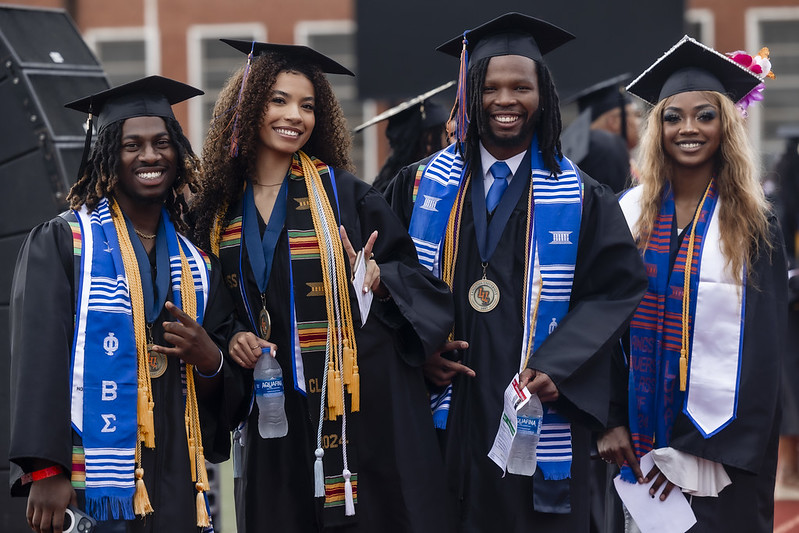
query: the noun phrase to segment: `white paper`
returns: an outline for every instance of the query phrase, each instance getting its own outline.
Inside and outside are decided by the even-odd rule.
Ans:
[[[356,292],[361,319],[361,326],[365,325],[368,316],[373,298],[373,293],[370,288],[367,292],[363,291],[366,269],[366,264],[365,255],[362,250],[357,253],[355,262],[352,282]]]
[[[531,396],[526,387],[519,387],[519,376],[517,373],[505,390],[504,397],[503,411],[500,418],[499,427],[492,447],[488,454],[489,458],[502,469],[504,478],[511,446],[517,430],[517,419],[516,412],[529,401]]]
[[[622,501],[630,513],[642,533],[683,533],[692,527],[696,522],[696,518],[685,496],[678,487],[674,487],[664,502],[659,499],[661,493],[666,484],[665,482],[653,498],[649,493],[649,489],[655,480],[647,484],[629,483],[622,480],[617,475],[613,482]],[[642,472],[648,472],[652,467],[654,463],[650,452],[642,457],[640,463]]]

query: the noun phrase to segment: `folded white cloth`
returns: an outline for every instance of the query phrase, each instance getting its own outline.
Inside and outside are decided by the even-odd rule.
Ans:
[[[683,493],[701,497],[716,497],[731,481],[722,464],[692,455],[669,447],[656,449],[651,452],[655,464],[668,480],[681,489]]]

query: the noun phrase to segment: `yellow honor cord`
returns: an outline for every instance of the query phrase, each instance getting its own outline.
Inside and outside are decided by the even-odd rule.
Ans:
[[[149,370],[144,302],[141,281],[138,264],[122,213],[118,205],[113,199],[108,199],[109,208],[117,235],[131,302],[134,336],[136,346],[138,391],[137,396],[137,432],[135,457],[136,471],[136,485],[134,497],[134,512],[141,517],[153,511],[143,478],[144,472],[141,466],[141,444],[153,449],[155,444],[152,390]]]
[[[682,324],[681,347],[679,369],[680,391],[685,391],[687,386],[688,360],[689,350],[690,303],[690,281],[693,258],[696,227],[705,201],[709,192],[712,183],[712,179],[707,187],[703,196],[696,210],[692,223],[691,231],[690,231],[684,271],[684,277],[682,301]]]
[[[109,205],[119,241],[121,253],[130,295],[133,314],[134,333],[137,350],[137,366],[138,388],[137,408],[138,428],[135,461],[137,466],[135,471],[136,483],[134,498],[134,513],[140,516],[154,512],[143,480],[144,472],[141,466],[141,443],[150,448],[155,448],[154,421],[154,402],[152,396],[152,386],[149,370],[143,295],[138,263],[121,211],[115,201],[109,198]],[[190,457],[192,477],[199,487],[208,487],[199,418],[199,412],[194,383],[193,365],[185,364],[187,394],[185,415],[187,434],[187,441]],[[181,269],[181,278],[180,285],[182,310],[194,319],[197,315],[197,301],[191,268],[179,242]],[[204,520],[200,515],[199,497],[203,494],[199,490],[198,499],[198,525],[209,525],[203,496],[202,512],[206,515]]]
[[[319,244],[320,257],[322,268],[328,326],[331,342],[331,358],[333,369],[333,385],[336,390],[334,394],[328,394],[327,400],[331,413],[343,414],[345,409],[341,382],[348,384],[346,389],[354,396],[359,396],[359,382],[352,379],[353,369],[357,367],[357,353],[349,295],[349,282],[344,261],[346,257],[333,210],[325,192],[322,180],[315,165],[309,156],[301,151],[298,153],[308,193],[312,204],[311,211],[314,228],[318,240],[323,240]],[[323,241],[325,233],[330,234],[332,250],[328,250]],[[333,289],[334,283],[339,297],[335,299]],[[321,206],[322,214],[318,213],[314,206]],[[353,401],[351,411],[357,411]],[[327,266],[333,265],[334,272]],[[345,360],[350,357],[351,363]]]

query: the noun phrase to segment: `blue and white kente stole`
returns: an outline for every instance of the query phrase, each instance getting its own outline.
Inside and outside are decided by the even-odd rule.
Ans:
[[[554,177],[544,166],[535,137],[530,147],[532,188],[528,203],[528,269],[525,276],[524,321],[525,332],[521,349],[521,367],[559,323],[568,312],[582,212],[582,184],[576,167],[565,157],[560,162],[562,172]],[[453,206],[458,196],[458,189],[467,171],[461,157],[452,145],[431,159],[421,178],[409,229],[421,262],[439,276],[443,242],[449,216],[459,216]],[[538,462],[545,479],[564,479],[570,476],[571,454],[570,425],[547,405],[538,450]],[[430,395],[436,428],[445,429],[452,390],[452,384],[444,392]]]
[[[135,455],[137,434],[137,353],[130,294],[116,230],[107,199],[103,199],[90,214],[85,206],[76,212],[82,237],[80,282],[76,288],[77,300],[71,374],[71,409],[72,425],[82,438],[85,451],[86,481],[86,511],[98,520],[122,519],[131,520],[135,518],[133,508]],[[208,265],[203,254],[175,231],[167,212],[162,210],[162,230],[166,233],[174,304],[181,306],[180,288],[181,272],[180,248],[184,251],[191,269],[197,301],[198,322],[202,323],[209,287]]]
[[[561,173],[554,177],[544,166],[535,138],[531,147],[533,214],[528,223],[528,269],[525,276],[524,333],[521,351],[520,371],[524,369],[535,352],[568,313],[575,268],[582,213],[582,183],[576,167],[566,158],[560,159]],[[557,413],[551,405],[545,404],[540,437],[537,449],[537,464],[546,480],[566,479],[570,477],[572,454],[570,424]]]

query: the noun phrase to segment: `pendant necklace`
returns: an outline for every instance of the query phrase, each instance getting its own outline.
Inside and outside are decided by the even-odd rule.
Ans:
[[[259,314],[259,320],[258,327],[261,338],[268,341],[271,334],[271,318],[269,313],[266,307],[265,299],[265,293],[261,293],[261,299],[262,307]]]
[[[147,337],[148,367],[151,378],[160,378],[167,370],[168,360],[166,355],[153,349],[154,347],[153,339],[151,330],[153,325],[149,323],[146,325]]]
[[[489,262],[482,262],[483,275],[481,279],[472,284],[468,292],[468,296],[469,302],[473,309],[479,312],[488,312],[494,309],[498,304],[500,297],[500,292],[497,284],[486,277],[486,270]]]

